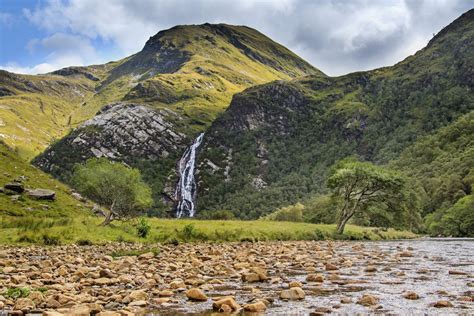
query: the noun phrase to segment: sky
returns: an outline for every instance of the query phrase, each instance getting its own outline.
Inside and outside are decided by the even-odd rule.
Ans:
[[[0,0],[0,68],[13,72],[33,74],[48,72],[68,66],[77,66],[103,63],[128,56],[142,49],[147,39],[161,30],[181,24],[224,23],[253,27],[296,53],[326,74],[335,76],[357,71],[392,65],[423,48],[434,35],[464,12],[474,7],[474,0],[260,0]]]

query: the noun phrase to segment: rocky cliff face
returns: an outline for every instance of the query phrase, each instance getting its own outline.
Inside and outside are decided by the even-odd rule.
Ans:
[[[156,110],[141,104],[125,103],[115,103],[106,106],[93,118],[85,122],[33,161],[33,163],[43,170],[67,181],[75,164],[80,163],[92,157],[105,157],[113,160],[125,162],[134,166],[141,161],[146,161],[159,165],[164,160],[170,159],[174,160],[174,156],[186,147],[188,140],[185,135],[178,131],[180,126],[180,117],[170,110]]]

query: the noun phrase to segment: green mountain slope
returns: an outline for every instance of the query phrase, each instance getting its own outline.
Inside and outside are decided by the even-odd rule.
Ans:
[[[198,202],[200,210],[229,209],[243,218],[256,218],[280,206],[292,204],[313,194],[326,192],[325,179],[329,166],[339,159],[355,154],[363,159],[383,164],[397,158],[404,149],[416,141],[418,137],[430,134],[474,109],[474,9],[463,15],[435,36],[426,47],[407,59],[393,66],[366,72],[360,72],[334,78],[312,76],[287,82],[271,83],[248,89],[234,97],[227,111],[208,130],[200,156],[199,179],[200,189]]]
[[[43,172],[30,165],[22,159],[4,143],[0,142],[0,164],[1,168],[0,177],[0,187],[17,179],[23,179],[22,182],[26,188],[36,189],[38,188],[52,190],[56,192],[56,201],[50,201],[34,200],[29,198],[24,194],[16,198],[13,193],[7,194],[0,192],[0,216],[10,215],[15,216],[52,217],[72,216],[91,210],[86,204],[75,199],[71,194],[71,189]]]
[[[450,229],[449,221],[443,218],[452,211],[453,206],[467,199],[473,200],[474,174],[474,110],[454,122],[438,130],[435,134],[420,138],[412,145],[403,151],[400,157],[390,163],[391,167],[402,171],[416,179],[423,194],[423,208],[426,219],[426,225],[430,233],[437,234],[458,235]],[[471,217],[458,215],[458,221],[463,222],[469,222],[474,223],[474,209],[470,208]],[[470,236],[474,234],[471,227]]]

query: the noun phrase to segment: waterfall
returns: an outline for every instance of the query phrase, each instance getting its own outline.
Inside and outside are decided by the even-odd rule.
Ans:
[[[179,162],[178,170],[180,177],[175,192],[175,197],[178,202],[176,209],[176,217],[179,218],[188,216],[193,217],[195,213],[195,207],[194,203],[196,195],[196,184],[194,175],[196,160],[196,151],[201,144],[204,134],[202,132],[194,141],[191,146],[187,148]]]

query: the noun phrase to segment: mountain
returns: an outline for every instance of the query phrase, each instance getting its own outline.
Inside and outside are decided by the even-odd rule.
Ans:
[[[348,156],[357,156],[364,160],[382,164],[398,159],[403,151],[423,136],[432,134],[474,110],[474,10],[470,10],[437,34],[425,48],[396,65],[370,71],[358,72],[334,78],[318,76],[310,76],[289,81],[274,82],[250,88],[234,96],[228,109],[212,125],[206,134],[199,158],[198,179],[199,185],[198,210],[230,210],[242,218],[257,218],[283,205],[290,205],[314,195],[327,192],[325,180],[329,168],[335,161]],[[469,194],[471,187],[465,187],[465,194]]]
[[[36,166],[66,182],[69,180],[74,164],[83,162],[89,158],[104,156],[139,167],[153,190],[157,208],[164,209],[160,201],[171,201],[176,179],[175,168],[176,162],[195,136],[206,129],[229,104],[233,94],[251,86],[277,80],[285,80],[310,74],[319,77],[325,77],[325,75],[284,47],[255,30],[244,26],[202,24],[196,25],[179,26],[160,32],[149,39],[142,50],[136,54],[119,61],[105,65],[61,70],[47,76],[47,78],[60,76],[70,80],[93,82],[94,92],[82,99],[82,103],[72,109],[69,129],[76,127],[61,139],[55,142],[43,153],[32,161]]]

